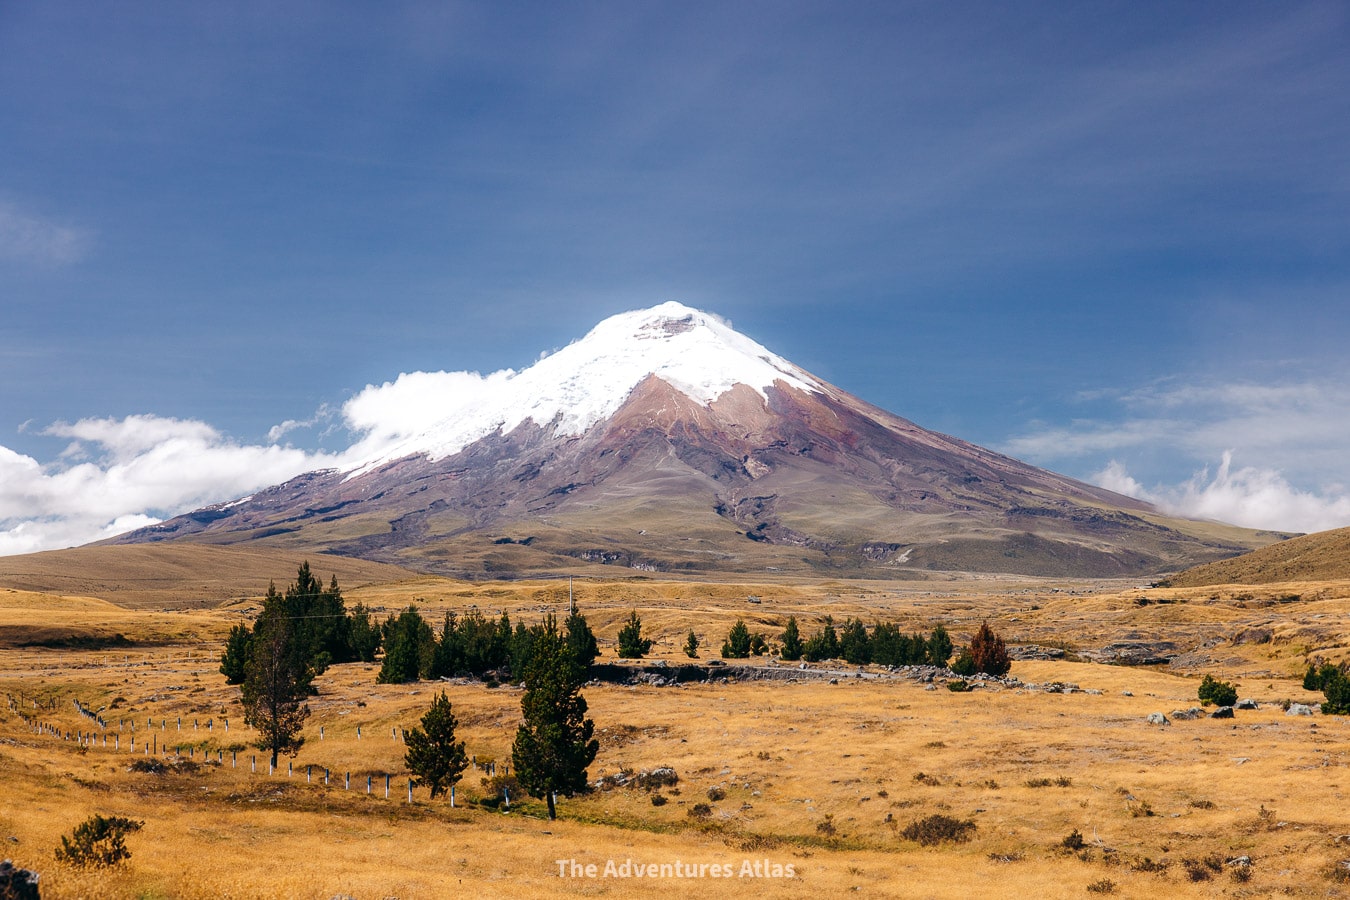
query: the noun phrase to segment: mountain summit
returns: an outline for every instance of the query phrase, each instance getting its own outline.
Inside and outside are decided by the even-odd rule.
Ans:
[[[212,506],[115,539],[117,543],[186,540],[334,553],[443,573],[480,576],[611,566],[662,572],[823,572],[885,576],[937,571],[968,571],[1067,576],[1145,574],[1221,559],[1270,542],[1278,536],[1166,517],[1148,504],[1064,477],[900,419],[818,379],[708,314],[675,302],[606,318],[584,337],[522,371],[471,379],[420,415],[423,425],[345,470],[309,473],[240,501]]]
[[[623,313],[604,320],[586,336],[520,372],[506,371],[493,375],[482,384],[475,396],[446,398],[448,409],[434,413],[425,430],[358,464],[355,471],[366,471],[383,463],[419,453],[437,461],[495,433],[508,434],[528,421],[556,436],[578,436],[613,416],[645,378],[656,377],[698,404],[708,405],[738,385],[750,386],[767,400],[766,390],[778,382],[804,391],[819,390],[822,385],[802,370],[735,331],[718,318],[676,302],[667,302],[646,310]]]

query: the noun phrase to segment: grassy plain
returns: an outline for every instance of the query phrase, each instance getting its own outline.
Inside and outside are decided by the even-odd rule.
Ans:
[[[318,680],[303,751],[273,775],[242,724],[237,694],[216,670],[221,638],[258,608],[258,597],[174,610],[135,608],[94,599],[0,588],[0,836],[5,856],[42,873],[43,897],[235,897],[650,896],[687,895],[968,897],[975,889],[1012,897],[1350,895],[1338,868],[1350,855],[1350,723],[1340,717],[1287,717],[1279,701],[1315,702],[1299,681],[1309,656],[1342,659],[1350,648],[1350,582],[1158,590],[1135,585],[988,579],[939,583],[817,583],[575,582],[575,595],[612,661],[616,632],[631,609],[639,612],[660,661],[687,661],[679,649],[692,628],[711,658],[737,617],[774,639],[790,613],[811,633],[824,615],[890,619],[924,632],[942,621],[960,642],[986,619],[1012,643],[1059,647],[1066,659],[1014,663],[1019,684],[987,685],[964,695],[898,677],[860,678],[852,667],[794,681],[752,680],[728,665],[726,682],[669,686],[591,684],[584,690],[602,745],[590,777],[670,765],[680,782],[657,793],[624,787],[560,801],[560,820],[546,821],[541,802],[516,796],[509,812],[489,807],[481,768],[465,773],[454,809],[419,790],[409,805],[396,729],[414,726],[437,690],[450,696],[470,755],[505,763],[519,716],[519,688],[464,682],[377,685],[375,665],[336,665]],[[347,598],[390,613],[415,600],[429,618],[472,607],[529,621],[567,606],[565,580],[475,584],[425,578],[343,588]],[[114,872],[81,872],[54,861],[61,837],[94,812],[145,821],[128,840],[132,859]],[[792,878],[560,878],[558,859],[585,864],[695,864],[792,866]],[[1200,673],[1223,675],[1261,705],[1230,720],[1200,719],[1150,727],[1146,715],[1194,706]],[[1183,651],[1172,666],[1128,667],[1086,662],[1112,646],[1163,642]],[[925,847],[902,836],[908,824],[934,814],[976,823],[970,841]],[[170,767],[162,773],[132,771],[147,738]],[[32,721],[96,735],[93,746],[31,730]],[[105,730],[76,713],[73,700],[103,711]],[[1080,692],[1046,693],[1052,682],[1077,684]],[[259,594],[265,585],[247,583],[229,595]],[[187,754],[166,758],[165,742]],[[1082,847],[1063,845],[1077,831]]]

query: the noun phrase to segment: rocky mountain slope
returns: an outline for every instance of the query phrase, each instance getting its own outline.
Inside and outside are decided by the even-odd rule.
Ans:
[[[427,409],[424,426],[345,470],[310,473],[242,500],[209,507],[115,539],[119,543],[183,540],[329,552],[449,574],[503,575],[601,565],[662,572],[821,572],[891,574],[954,570],[1049,575],[1133,575],[1177,569],[1242,553],[1278,536],[1166,517],[1142,502],[1051,473],[894,416],[816,378],[703,312],[669,303],[605,320],[586,337],[525,370],[483,378],[471,396],[447,397],[444,409]]]

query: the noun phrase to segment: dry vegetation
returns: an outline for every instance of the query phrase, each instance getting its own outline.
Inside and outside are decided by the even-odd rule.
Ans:
[[[374,665],[336,665],[323,676],[293,775],[267,775],[263,754],[246,748],[237,695],[216,671],[220,640],[230,625],[256,612],[257,598],[189,611],[130,609],[100,600],[0,589],[0,835],[7,857],[42,872],[43,897],[352,897],[527,896],[832,895],[966,898],[974,885],[995,884],[1007,896],[1335,896],[1350,893],[1337,867],[1350,856],[1350,720],[1285,716],[1280,700],[1314,701],[1298,682],[1310,654],[1336,660],[1350,651],[1350,582],[1173,589],[985,579],[950,584],[576,582],[577,599],[601,639],[602,660],[613,660],[615,633],[636,608],[661,660],[687,661],[679,648],[692,627],[710,658],[737,617],[775,639],[789,613],[810,633],[824,614],[892,619],[915,631],[944,621],[959,642],[987,618],[1011,643],[1064,648],[1066,660],[1015,662],[1012,674],[1026,684],[1074,683],[1082,692],[1052,693],[1017,685],[987,685],[960,695],[901,678],[807,678],[770,682],[740,678],[733,664],[725,682],[675,687],[592,685],[584,690],[603,745],[590,777],[671,766],[680,781],[661,789],[615,788],[560,802],[560,820],[549,823],[537,801],[514,797],[510,813],[485,807],[481,769],[466,773],[455,809],[420,792],[407,804],[401,745],[390,730],[415,725],[436,689],[448,691],[471,755],[506,762],[519,713],[519,688],[471,683],[376,685]],[[347,598],[391,612],[415,600],[434,623],[445,609],[504,610],[527,621],[567,605],[567,582],[468,584],[430,578],[343,588]],[[671,880],[559,878],[558,859],[651,863],[792,865],[794,878]],[[147,824],[128,838],[132,859],[110,874],[71,870],[53,858],[61,837],[93,813],[128,816]],[[1231,720],[1200,719],[1150,727],[1144,717],[1194,705],[1201,672],[1221,673],[1262,705]],[[1182,653],[1171,667],[1100,665],[1117,647],[1167,641]],[[193,748],[190,758],[161,772],[133,771],[145,738]],[[29,729],[26,716],[66,729],[98,732],[93,748]],[[9,709],[2,693],[51,700],[52,710]],[[75,700],[104,711],[109,738],[74,710]],[[229,597],[266,587],[242,580]],[[393,775],[393,796],[384,799],[384,774]],[[134,720],[137,755],[127,752]]]

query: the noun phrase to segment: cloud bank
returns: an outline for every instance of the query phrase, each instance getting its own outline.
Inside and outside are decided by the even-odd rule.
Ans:
[[[55,460],[46,464],[0,445],[0,556],[76,546],[107,538],[207,505],[233,500],[315,469],[353,469],[421,431],[427,424],[487,400],[512,373],[508,370],[483,376],[473,372],[402,373],[394,382],[368,386],[342,405],[339,426],[350,432],[354,442],[338,453],[308,451],[277,443],[288,434],[333,424],[334,412],[324,405],[309,420],[289,420],[271,428],[265,445],[234,442],[206,422],[147,415],[59,422],[44,428],[41,433],[68,442]]]
[[[1078,421],[1022,434],[1003,446],[1008,453],[1067,470],[1108,456],[1107,463],[1085,478],[1103,487],[1153,503],[1174,514],[1272,530],[1311,532],[1350,525],[1350,489],[1345,485],[1346,448],[1350,446],[1350,389],[1343,378],[1322,378],[1275,385],[1245,382],[1190,384],[1167,381],[1133,391],[1101,392],[1082,399],[1123,408],[1123,415]],[[1190,465],[1190,476],[1178,479],[1140,477],[1138,469],[1164,470],[1158,459]]]

